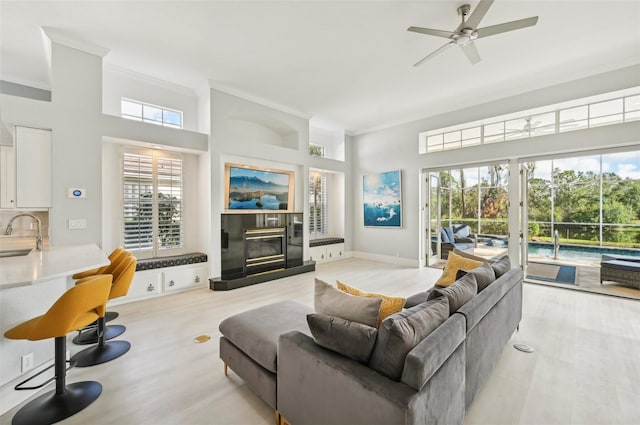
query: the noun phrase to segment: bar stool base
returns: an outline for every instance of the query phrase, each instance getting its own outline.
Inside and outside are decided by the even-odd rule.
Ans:
[[[98,334],[97,329],[94,329],[82,332],[74,338],[72,342],[77,345],[85,345],[94,344],[98,342]],[[105,327],[105,333],[104,337],[105,341],[112,339],[124,333],[126,329],[126,327],[122,325],[110,325]]]
[[[62,394],[56,394],[55,390],[42,395],[33,400],[21,408],[12,419],[12,425],[51,424],[61,421],[77,413],[85,408],[98,398],[102,391],[102,386],[99,382],[91,381],[84,381],[66,385]]]
[[[96,365],[116,359],[126,353],[132,347],[129,341],[108,341],[101,346],[97,345],[87,348],[77,353],[70,359],[74,367],[87,367]]]
[[[105,322],[109,322],[115,319],[119,316],[119,313],[115,311],[107,311],[105,315]]]

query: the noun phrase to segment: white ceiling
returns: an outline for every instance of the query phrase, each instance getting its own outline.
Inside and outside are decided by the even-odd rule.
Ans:
[[[588,1],[566,0],[545,1],[495,0],[479,27],[539,15],[536,26],[475,41],[483,61],[472,66],[456,46],[417,68],[411,66],[447,40],[405,31],[411,25],[454,31],[459,22],[456,7],[469,2],[473,8],[478,1],[290,1],[286,2],[206,1],[1,1],[0,6],[0,76],[5,80],[46,88],[51,86],[40,27],[49,27],[71,38],[109,48],[104,63],[195,89],[208,82],[272,102],[355,134],[460,108],[640,62],[640,1]]]

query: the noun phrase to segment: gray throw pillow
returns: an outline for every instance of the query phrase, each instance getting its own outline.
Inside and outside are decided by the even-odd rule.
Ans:
[[[378,331],[378,336],[368,366],[392,380],[399,381],[401,377],[406,356],[411,350],[449,317],[449,309],[447,297],[439,297],[387,317],[382,323]]]
[[[369,359],[370,355],[375,343],[377,334],[377,329],[360,323],[346,320],[337,317],[320,314],[307,314],[307,323],[316,343],[319,345],[362,363],[366,363]]]
[[[447,287],[443,288],[435,288],[429,296],[429,299],[434,299],[440,296],[444,296],[448,299],[449,313],[452,314],[469,301],[477,294],[477,285],[476,278],[473,274],[468,274]]]
[[[317,313],[338,317],[347,320],[358,322],[372,327],[376,327],[382,299],[378,298],[368,298],[351,295],[341,291],[329,284],[321,280],[316,278],[315,285],[314,306]]]
[[[434,288],[431,288],[426,291],[415,294],[407,298],[404,307],[406,309],[410,308],[427,301],[429,295],[433,289]]]
[[[496,279],[500,277],[511,269],[511,264],[510,259],[507,254],[491,264],[496,276]]]
[[[478,293],[484,289],[496,279],[494,269],[488,264],[486,263],[481,266],[471,270],[458,270],[456,276],[456,280],[460,279],[464,276],[468,274],[472,274],[476,277],[477,287]]]

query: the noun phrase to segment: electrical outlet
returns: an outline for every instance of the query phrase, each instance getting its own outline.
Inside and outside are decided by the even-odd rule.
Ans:
[[[33,353],[29,353],[21,357],[22,371],[22,373],[32,369],[34,366],[34,355]]]

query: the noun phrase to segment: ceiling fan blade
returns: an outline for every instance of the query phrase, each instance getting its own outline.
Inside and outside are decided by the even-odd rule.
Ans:
[[[537,16],[532,17],[514,21],[504,23],[482,28],[477,29],[477,38],[480,38],[498,34],[505,32],[516,30],[536,25],[538,18]]]
[[[438,54],[446,50],[450,47],[456,43],[452,41],[444,45],[428,55],[413,65],[415,67],[419,66],[420,65],[426,61],[432,58]]]
[[[492,4],[494,0],[480,0],[466,21],[466,22],[459,24],[458,31],[464,28],[476,29],[482,19],[485,15]]]
[[[430,35],[446,38],[450,38],[450,37],[455,34],[449,31],[448,31],[426,28],[412,26],[407,29],[407,31],[413,32]]]
[[[463,52],[471,63],[471,64],[475,64],[479,62],[480,62],[481,58],[480,59],[479,53],[473,41],[472,41],[468,43],[460,46]]]

